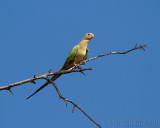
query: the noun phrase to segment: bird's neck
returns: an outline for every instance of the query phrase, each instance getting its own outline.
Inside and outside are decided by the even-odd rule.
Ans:
[[[82,39],[80,43],[79,44],[80,48],[87,48],[88,44],[90,40],[86,39]]]

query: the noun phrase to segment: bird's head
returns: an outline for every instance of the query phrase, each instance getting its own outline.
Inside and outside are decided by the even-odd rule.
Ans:
[[[83,39],[88,40],[92,40],[90,39],[94,38],[94,34],[92,33],[86,33]]]

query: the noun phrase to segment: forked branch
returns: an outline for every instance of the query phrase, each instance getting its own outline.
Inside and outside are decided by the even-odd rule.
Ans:
[[[79,67],[79,66],[84,64],[89,61],[97,59],[97,58],[112,54],[125,54],[138,49],[141,49],[145,51],[144,47],[146,47],[146,45],[143,45],[137,46],[137,43],[136,46],[133,48],[124,52],[111,52],[103,54],[97,56],[86,60],[77,65],[76,65],[73,67],[67,70],[59,71],[60,72],[51,73],[51,70],[49,70],[46,74],[39,76],[35,76],[29,79],[24,80],[16,83],[10,84],[9,85],[0,87],[0,91],[3,90],[9,90],[13,95],[13,92],[11,90],[12,87],[14,87],[27,83],[32,83],[36,84],[35,81],[35,80],[44,79],[47,81],[51,82],[55,88],[58,94],[60,99],[62,99],[66,102],[66,106],[67,106],[67,102],[70,102],[73,106],[72,112],[74,112],[75,108],[77,108],[87,117],[95,124],[100,128],[102,128],[99,124],[92,119],[87,113],[83,111],[84,110],[77,105],[77,104],[70,100],[64,97],[60,92],[58,88],[54,82],[48,78],[48,76],[52,76],[58,74],[66,74],[76,72],[80,72],[84,75],[86,75],[82,72],[88,70],[93,70],[90,68],[83,69]]]

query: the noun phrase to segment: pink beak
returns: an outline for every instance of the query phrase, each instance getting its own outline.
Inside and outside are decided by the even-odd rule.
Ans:
[[[94,35],[92,35],[92,38],[94,38]]]

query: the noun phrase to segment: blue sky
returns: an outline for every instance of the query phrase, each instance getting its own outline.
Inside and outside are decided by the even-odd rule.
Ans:
[[[80,73],[75,73],[62,76],[55,82],[64,96],[76,102],[82,108],[96,121],[104,127],[117,128],[121,126],[115,125],[109,122],[124,121],[144,121],[144,126],[134,126],[137,128],[142,128],[146,126],[146,120],[159,122],[157,127],[160,127],[160,105],[159,101],[160,93],[159,94],[160,86],[159,78],[160,67],[159,53],[160,41],[160,2],[157,0],[96,0],[83,0],[79,1],[71,0],[63,1],[47,0],[29,0],[25,1],[19,0],[0,0],[0,45],[0,86],[6,85],[30,78],[34,75],[40,75],[45,74],[51,67],[55,72],[62,66],[68,54],[74,45],[78,44],[86,32],[90,32],[94,33],[95,37],[89,44],[89,58],[104,53],[112,51],[124,51],[134,47],[136,43],[140,45],[147,44],[146,52],[139,50],[123,55],[111,55],[89,62],[83,67],[88,68],[94,68],[94,70],[85,72],[88,76],[84,76]],[[56,92],[51,84],[29,100],[25,99],[41,85],[46,81],[38,80],[36,85],[30,83],[13,88],[12,89],[15,95],[13,95],[7,91],[0,91],[0,111],[1,109],[0,119],[2,128],[36,128],[34,127],[43,128],[45,127],[50,128],[54,127],[59,128],[67,127],[80,128],[84,127],[95,128],[97,127],[77,109],[72,115],[72,105],[69,103],[67,109],[63,100],[59,100]],[[153,127],[153,124],[148,127]],[[130,128],[131,126],[124,126]]]

